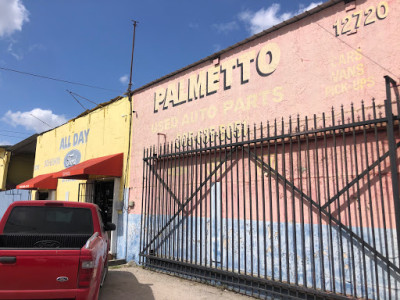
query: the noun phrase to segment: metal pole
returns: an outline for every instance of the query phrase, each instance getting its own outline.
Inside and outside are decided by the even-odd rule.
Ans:
[[[133,109],[132,104],[132,94],[131,90],[132,84],[133,57],[134,51],[136,24],[139,22],[132,20],[134,28],[133,32],[132,49],[131,59],[130,72],[130,79],[127,92],[128,96],[129,106],[129,114],[130,118],[129,131],[128,136],[129,134],[128,148],[126,162],[125,172],[124,177],[124,186],[123,190],[124,196],[124,202],[126,202],[126,208],[125,206],[126,214],[126,220],[125,238],[126,236],[125,245],[125,259],[127,262],[128,256],[128,237],[129,217],[129,190],[127,196],[125,191],[127,183],[127,177],[128,179],[127,173],[129,169],[130,157],[131,138],[132,120]],[[144,216],[142,214],[141,218]],[[128,199],[125,199],[126,196]]]
[[[131,58],[130,73],[130,78],[128,88],[129,98],[131,101],[131,94],[132,80],[133,62],[134,49],[135,43],[135,35],[136,27],[138,23],[137,21],[133,20],[132,19],[133,25],[133,31],[132,48]]]
[[[397,235],[397,251],[400,251],[400,206],[399,187],[398,185],[399,181],[397,169],[397,149],[395,141],[394,132],[394,124],[393,119],[391,98],[390,85],[390,80],[385,76],[386,82],[386,94],[387,98],[385,101],[385,108],[386,116],[388,120],[387,127],[388,142],[389,148],[389,153],[391,169],[391,173],[393,194],[393,198],[395,210],[396,225]]]

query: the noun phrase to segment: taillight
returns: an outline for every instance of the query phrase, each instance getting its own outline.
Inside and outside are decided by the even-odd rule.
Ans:
[[[81,257],[79,268],[78,287],[80,288],[84,288],[89,286],[93,275],[94,269],[94,261],[90,260],[82,259]]]

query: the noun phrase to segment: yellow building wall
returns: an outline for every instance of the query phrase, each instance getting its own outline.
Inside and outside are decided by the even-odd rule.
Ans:
[[[6,188],[6,184],[8,165],[10,157],[10,152],[6,151],[4,148],[0,148],[0,190],[5,190]]]
[[[80,163],[90,159],[118,153],[124,153],[124,164],[120,187],[120,195],[119,199],[122,199],[123,188],[125,180],[130,180],[125,177],[130,175],[125,173],[128,154],[130,127],[130,106],[128,98],[123,98],[95,110],[84,116],[75,119],[61,126],[43,134],[38,137],[37,142],[36,155],[34,169],[34,176],[60,171],[66,168],[64,163],[66,155],[72,150],[78,150],[81,155]],[[56,200],[62,200],[77,201],[79,184],[87,181],[64,179],[59,179],[56,195]]]

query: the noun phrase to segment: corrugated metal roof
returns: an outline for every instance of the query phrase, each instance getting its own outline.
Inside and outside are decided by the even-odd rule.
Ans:
[[[10,151],[15,154],[22,154],[20,153],[27,154],[34,154],[36,151],[36,144],[37,136],[40,134],[35,134],[25,139],[14,145],[9,147],[7,150]]]

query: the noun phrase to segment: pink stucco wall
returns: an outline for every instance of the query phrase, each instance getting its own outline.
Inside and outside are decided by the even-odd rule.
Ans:
[[[400,4],[396,1],[358,0],[347,5],[341,2],[331,7],[267,34],[224,53],[217,58],[209,60],[135,92],[133,99],[135,112],[133,116],[130,197],[135,203],[133,213],[140,214],[142,187],[143,148],[176,139],[199,135],[238,124],[256,124],[277,118],[300,115],[310,116],[324,112],[329,113],[332,106],[339,109],[342,103],[347,110],[352,102],[359,106],[363,99],[368,105],[373,97],[379,105],[385,98],[384,75],[388,75],[398,81],[400,61],[398,32],[400,15]],[[209,85],[196,88],[197,100],[193,92],[193,82],[203,76]]]

